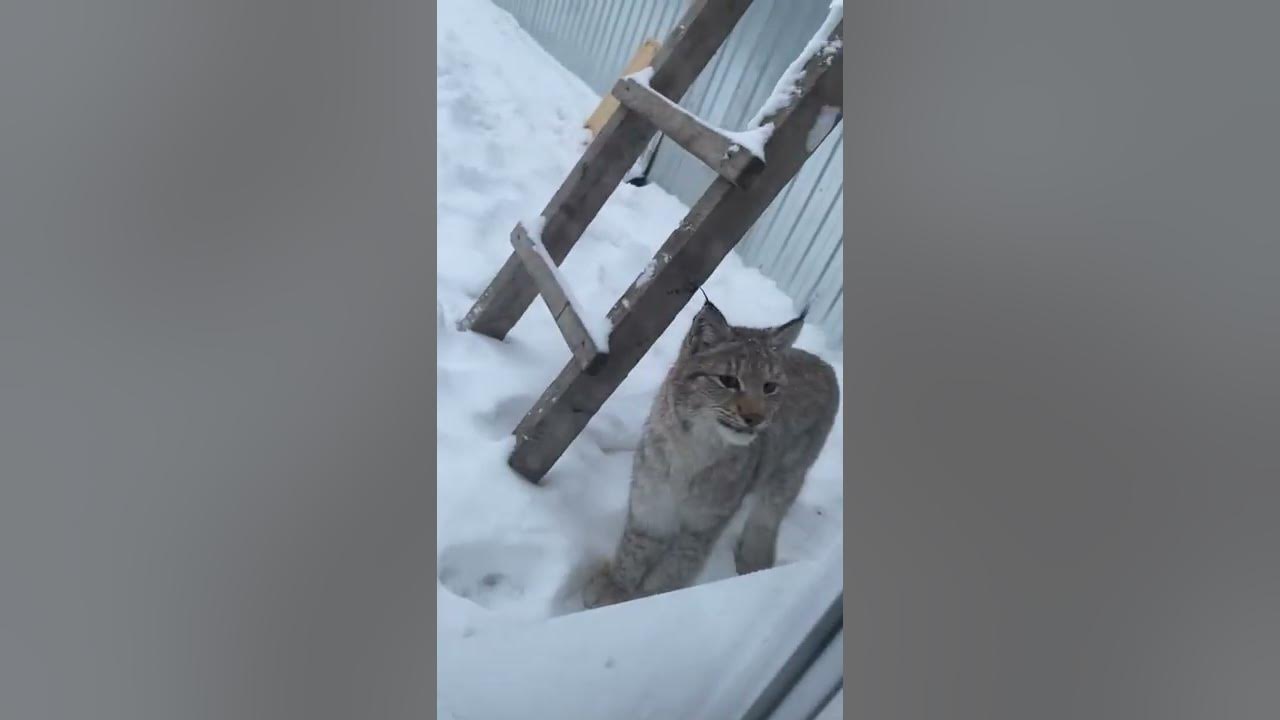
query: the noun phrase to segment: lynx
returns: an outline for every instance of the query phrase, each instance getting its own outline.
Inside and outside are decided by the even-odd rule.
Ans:
[[[814,355],[791,347],[803,326],[804,314],[780,326],[760,329],[731,326],[709,299],[694,318],[675,362],[657,393],[634,458],[625,528],[612,558],[587,581],[582,594],[585,607],[594,608],[689,586],[702,571],[710,551],[749,494],[752,502],[734,553],[737,572],[743,574],[774,566],[779,525],[795,500],[834,423],[840,392],[834,369]]]

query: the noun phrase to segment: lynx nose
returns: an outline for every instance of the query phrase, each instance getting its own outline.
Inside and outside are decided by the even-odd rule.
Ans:
[[[765,418],[763,403],[754,398],[749,397],[740,397],[736,403],[737,414],[743,423],[749,428],[754,428],[762,424]]]

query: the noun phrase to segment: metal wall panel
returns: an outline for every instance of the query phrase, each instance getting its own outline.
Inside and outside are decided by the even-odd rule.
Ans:
[[[800,307],[810,307],[810,319],[824,329],[833,344],[842,346],[843,254],[842,123],[837,125],[794,180],[788,185],[738,246],[739,256],[774,280]],[[679,104],[714,125],[728,129],[741,129],[768,96],[783,71],[802,50],[826,16],[829,0],[755,0],[726,42]],[[685,9],[686,0],[493,0],[509,12],[543,47],[597,92],[607,93],[640,43],[649,38],[664,40]],[[691,205],[715,177],[711,170],[670,141],[662,141],[654,158],[649,179]]]

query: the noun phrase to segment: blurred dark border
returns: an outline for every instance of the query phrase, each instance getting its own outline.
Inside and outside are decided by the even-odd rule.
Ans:
[[[434,317],[433,3],[396,0],[331,3],[294,0],[10,0],[0,4],[0,717],[18,720],[206,718],[424,718],[433,713]]]
[[[847,707],[850,718],[1274,718],[1280,710],[1280,552],[1278,428],[1280,348],[1280,140],[1276,3],[1004,0],[954,3],[899,1],[846,3],[846,382]]]

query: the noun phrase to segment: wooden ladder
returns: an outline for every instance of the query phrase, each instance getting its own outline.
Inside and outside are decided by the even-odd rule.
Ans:
[[[507,463],[523,477],[538,484],[724,258],[741,239],[839,120],[842,107],[842,17],[835,7],[806,52],[778,84],[792,92],[759,123],[774,128],[764,147],[764,161],[739,143],[676,106],[750,5],[750,0],[695,0],[657,54],[649,71],[621,79],[611,91],[620,104],[543,210],[540,234],[517,223],[510,236],[514,251],[459,325],[463,328],[502,340],[540,293],[574,356],[515,429],[516,445]],[[610,310],[607,348],[599,347],[552,266],[561,263],[657,132],[661,132],[712,168],[718,175],[637,278]]]

